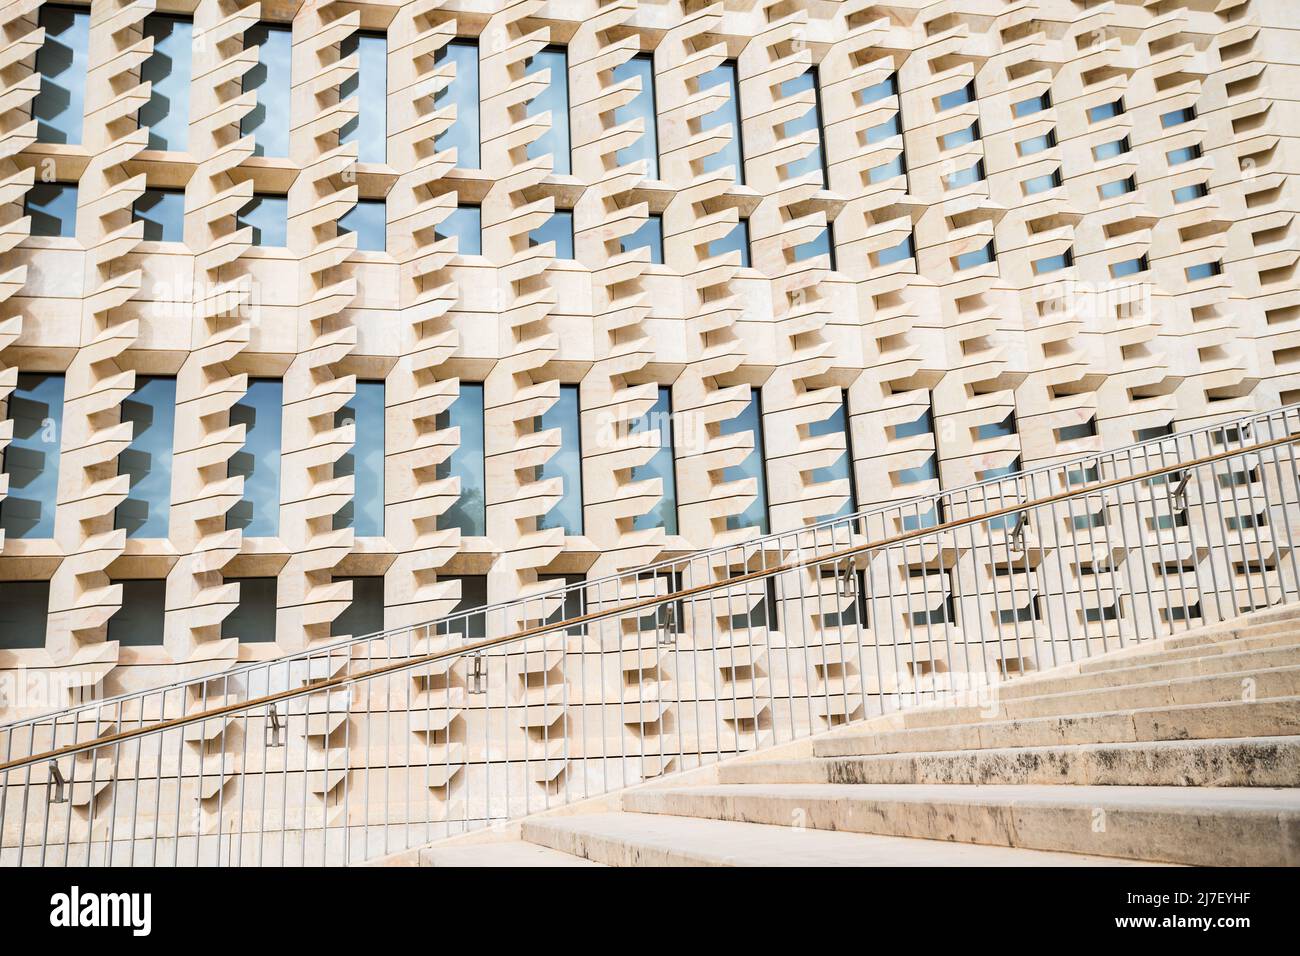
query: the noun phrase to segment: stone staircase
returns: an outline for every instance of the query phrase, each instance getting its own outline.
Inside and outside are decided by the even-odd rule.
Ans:
[[[1300,606],[1287,606],[1115,652],[1003,684],[984,706],[927,706],[861,722],[815,739],[747,756],[614,795],[591,813],[582,804],[527,818],[505,837],[466,836],[418,850],[418,864],[439,866],[878,865],[1300,865]]]

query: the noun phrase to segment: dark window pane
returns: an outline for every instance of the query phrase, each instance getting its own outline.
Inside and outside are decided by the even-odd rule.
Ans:
[[[341,457],[334,465],[334,477],[354,476],[353,499],[334,516],[334,529],[352,528],[357,536],[376,537],[384,534],[384,445],[385,423],[385,386],[383,381],[357,381],[355,394],[348,403],[336,412],[335,423],[338,428],[350,423],[354,425],[354,443],[350,451]]]
[[[634,531],[662,527],[670,536],[678,533],[671,393],[671,387],[659,386],[657,399],[651,409],[631,426],[631,434],[657,433],[659,446],[647,463],[633,467],[631,477],[634,482],[660,479],[662,483],[662,495],[648,513],[636,517],[633,522]]]
[[[753,437],[753,448],[740,464],[724,469],[723,480],[729,482],[752,478],[756,480],[757,496],[742,513],[727,517],[728,530],[755,527],[763,534],[768,534],[768,504],[765,463],[761,392],[759,388],[751,388],[750,402],[739,415],[720,424],[721,435],[751,432]]]
[[[455,106],[456,118],[448,128],[435,139],[435,149],[439,151],[456,149],[456,165],[461,168],[478,169],[480,165],[479,98],[479,66],[478,45],[476,41],[459,39],[450,42],[435,55],[436,64],[450,62],[454,65],[455,75],[449,86],[435,95],[435,104],[439,109]]]
[[[144,223],[144,239],[152,241],[184,242],[184,226],[185,196],[183,190],[165,189],[146,189],[133,205],[133,218]]]
[[[267,194],[255,194],[252,199],[241,208],[237,215],[237,223],[239,227],[252,227],[252,245],[268,247],[285,247],[287,243],[287,197]]]
[[[0,525],[7,538],[53,538],[56,508],[64,391],[63,375],[19,374],[16,389],[9,395],[7,417],[13,421],[13,438],[3,452],[4,471],[9,480],[7,495],[0,500]]]
[[[138,125],[148,128],[148,145],[149,149],[183,151],[187,147],[189,120],[189,99],[191,79],[192,23],[191,19],[150,13],[144,20],[144,36],[154,38],[153,52],[141,67],[141,80],[151,83],[150,100],[139,110]]]
[[[90,11],[82,8],[45,5],[40,8],[39,24],[45,31],[45,37],[36,59],[36,71],[40,76],[40,86],[32,105],[32,115],[37,121],[37,141],[46,143],[80,144],[82,140],[84,97],[88,63],[87,46]]]
[[[458,397],[447,411],[438,415],[438,429],[454,427],[459,429],[459,445],[449,458],[437,466],[436,474],[440,480],[454,475],[460,479],[460,498],[439,518],[439,528],[457,528],[465,535],[482,536],[486,534],[486,513],[484,436],[483,385],[461,381]]]
[[[24,215],[31,216],[31,236],[75,237],[78,194],[77,185],[67,183],[45,183],[37,182],[27,190],[24,202]]]
[[[537,430],[560,429],[560,447],[550,459],[538,468],[537,480],[560,477],[564,483],[561,501],[537,521],[538,529],[563,528],[566,535],[581,535],[583,530],[582,472],[579,391],[578,385],[562,385],[558,401],[541,416]]]
[[[708,131],[729,124],[731,137],[719,152],[703,158],[704,172],[711,172],[729,167],[733,169],[736,183],[744,184],[744,171],[742,133],[738,103],[739,99],[737,66],[735,60],[730,60],[699,76],[697,83],[701,92],[722,85],[728,97],[726,101],[711,113],[701,118],[701,128]]]
[[[569,174],[571,170],[567,54],[565,48],[549,47],[538,53],[528,61],[525,70],[526,75],[549,69],[549,81],[547,87],[529,102],[527,109],[528,117],[550,112],[550,129],[528,145],[526,157],[533,159],[548,155],[552,156],[552,169],[555,174]]]
[[[539,583],[550,584],[553,588],[570,587],[557,602],[559,606],[545,619],[545,623],[551,624],[583,616],[587,611],[586,589],[579,586],[585,582],[585,577],[580,574],[538,574]],[[586,625],[578,624],[566,628],[563,632],[575,636],[583,636],[586,632]]]
[[[165,596],[166,584],[165,579],[129,579],[113,582],[122,586],[122,606],[109,620],[107,637],[108,641],[117,641],[123,646],[161,646],[164,642]]]
[[[359,55],[358,71],[340,84],[340,100],[357,96],[358,115],[344,124],[339,135],[340,143],[358,142],[358,160],[367,163],[384,163],[386,158],[387,46],[385,35],[379,33],[357,32],[344,39],[340,45],[341,57]]]
[[[573,212],[568,210],[556,210],[550,218],[541,226],[531,231],[529,235],[529,246],[535,246],[550,242],[555,242],[554,258],[566,260],[574,259]]]
[[[619,150],[616,157],[617,165],[624,166],[643,160],[646,164],[645,178],[658,179],[657,115],[655,99],[653,58],[652,54],[639,54],[614,69],[613,77],[616,82],[621,83],[635,77],[640,79],[641,84],[640,91],[632,101],[615,110],[615,122],[620,125],[639,119],[643,120],[644,132],[635,143]]]
[[[435,235],[440,238],[455,238],[457,242],[457,253],[461,255],[481,255],[481,211],[479,206],[471,205],[461,205],[454,210],[440,223],[435,228]]]
[[[241,119],[241,135],[255,136],[254,156],[288,157],[289,151],[291,80],[290,75],[291,51],[291,29],[287,26],[259,22],[248,29],[244,37],[245,48],[258,47],[258,64],[243,75],[243,91],[255,91],[257,100],[255,107]]]
[[[241,476],[244,480],[242,499],[227,514],[227,529],[241,529],[246,536],[274,537],[279,531],[282,421],[282,381],[270,379],[250,380],[246,394],[230,409],[230,425],[245,425],[245,439],[241,450],[233,455],[227,465],[228,477]]]
[[[222,622],[221,633],[223,638],[237,638],[242,643],[270,642],[276,639],[277,577],[251,577],[247,578],[226,579],[226,583],[239,585],[239,601],[237,606]]]
[[[128,497],[116,508],[115,527],[126,530],[128,538],[167,538],[169,523],[176,386],[176,379],[167,377],[138,377],[136,391],[122,403],[121,419],[133,425],[133,437],[129,447],[120,453],[118,461],[119,473],[130,476]]]
[[[8,581],[0,583],[0,648],[6,649],[45,648],[45,636],[49,602],[49,581]]]
[[[821,516],[818,521],[843,517],[853,514],[856,509],[856,490],[852,464],[853,458],[851,436],[847,427],[847,398],[842,392],[840,403],[829,418],[809,424],[809,434],[813,437],[836,433],[844,434],[845,452],[833,463],[829,466],[813,469],[810,480],[816,484],[840,480],[847,480],[849,484],[849,494],[844,504],[835,512]]]
[[[363,251],[384,251],[386,247],[386,203],[382,200],[359,200],[356,205],[341,217],[337,223],[338,233],[342,235],[355,232],[357,236],[357,249]]]
[[[662,264],[664,260],[663,251],[662,220],[661,215],[650,215],[647,220],[635,231],[621,240],[622,251],[627,252],[639,248],[647,248],[650,252],[649,263]]]
[[[453,609],[452,614],[464,614],[487,605],[487,580],[485,575],[439,575],[439,581],[459,581],[461,598]],[[486,614],[470,614],[466,617],[439,625],[436,632],[440,635],[458,634],[462,641],[480,640],[486,636]]]
[[[384,577],[378,576],[336,577],[334,581],[350,581],[352,585],[352,601],[346,609],[331,622],[331,637],[359,636],[377,633],[384,630]]]

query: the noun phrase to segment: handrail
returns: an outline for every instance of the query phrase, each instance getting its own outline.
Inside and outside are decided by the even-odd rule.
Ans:
[[[562,620],[543,623],[511,633],[337,677],[327,678],[297,687],[128,730],[107,734],[84,742],[69,744],[50,751],[0,763],[0,773],[59,759],[71,755],[232,714],[365,681],[538,636],[673,603],[807,567],[825,564],[925,537],[1103,491],[1300,441],[1300,431],[1277,438],[1119,478],[1110,479],[992,510],[979,515],[956,519],[813,557],[797,559],[736,576],[630,602]],[[218,674],[209,679],[219,679],[224,675]]]

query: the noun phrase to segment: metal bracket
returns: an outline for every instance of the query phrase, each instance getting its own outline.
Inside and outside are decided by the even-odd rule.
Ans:
[[[1187,507],[1187,487],[1190,481],[1191,476],[1190,472],[1184,474],[1178,484],[1169,494],[1169,501],[1171,509],[1182,510]]]
[[[676,603],[669,603],[662,606],[656,616],[656,622],[657,644],[667,646],[675,645],[677,641],[676,633],[677,615]]]
[[[281,739],[281,732],[283,728],[281,723],[278,708],[272,706],[268,711],[269,725],[266,729],[267,741],[268,748],[277,748],[285,746],[285,742]]]
[[[839,595],[845,598],[856,598],[858,594],[858,581],[856,571],[856,563],[854,557],[850,557],[837,567],[837,575]]]
[[[486,676],[483,666],[483,656],[481,651],[470,655],[473,662],[472,670],[470,675],[471,681],[468,693],[476,695],[486,694],[486,688],[484,682]]]
[[[62,773],[57,762],[52,760],[49,765],[51,775],[55,785],[55,790],[53,795],[49,800],[50,803],[57,804],[68,802],[69,796],[67,792],[67,782]]]
[[[1028,512],[1022,511],[1017,514],[1017,519],[1009,537],[1009,546],[1012,553],[1019,554],[1023,554],[1025,549],[1024,535],[1028,520]]]

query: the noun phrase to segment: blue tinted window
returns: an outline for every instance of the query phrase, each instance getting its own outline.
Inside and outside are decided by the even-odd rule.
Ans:
[[[341,457],[334,465],[334,477],[352,475],[354,479],[353,499],[334,516],[334,528],[352,528],[357,536],[374,537],[384,534],[384,474],[385,386],[383,381],[357,381],[355,394],[349,402],[335,413],[336,428],[349,423],[354,424],[354,443],[350,451]]]
[[[1101,198],[1112,198],[1132,192],[1136,189],[1134,177],[1129,177],[1124,179],[1114,181],[1104,184],[1098,188]]]
[[[1200,145],[1193,145],[1170,151],[1166,154],[1168,164],[1171,166],[1177,165],[1197,159],[1202,155]]]
[[[902,469],[894,474],[899,484],[911,484],[938,479],[937,455],[931,455],[926,461],[919,465],[911,468]]]
[[[969,167],[949,175],[946,179],[946,186],[950,189],[959,188],[983,180],[984,176],[983,161],[981,160]]]
[[[1018,151],[1021,156],[1029,156],[1056,146],[1056,140],[1054,132],[1050,132],[1041,136],[1031,138],[1018,143]]]
[[[115,528],[126,530],[129,538],[162,538],[168,535],[172,469],[172,453],[175,413],[176,379],[168,377],[143,377],[137,377],[135,392],[121,405],[121,420],[132,424],[133,437],[128,447],[119,454],[118,472],[129,476],[129,492],[116,509]]]
[[[1125,111],[1122,99],[1109,103],[1103,104],[1090,108],[1087,112],[1088,118],[1091,122],[1095,122],[1110,118],[1121,114]]]
[[[1183,124],[1189,122],[1195,118],[1196,114],[1194,108],[1188,107],[1163,114],[1160,118],[1162,128],[1167,128]]]
[[[723,480],[729,482],[752,478],[756,479],[757,497],[741,514],[728,516],[726,526],[730,530],[755,527],[763,534],[768,533],[768,505],[763,432],[761,393],[758,388],[751,388],[751,399],[745,409],[734,418],[721,423],[719,432],[723,435],[748,432],[753,434],[754,447],[741,463],[724,469]]]
[[[653,431],[658,434],[659,446],[647,464],[632,467],[631,479],[635,482],[657,479],[662,480],[662,496],[648,512],[635,518],[633,522],[634,531],[661,528],[671,535],[677,534],[678,530],[671,392],[669,387],[659,386],[657,401],[648,412],[632,424],[630,434],[646,434]]]
[[[938,111],[945,111],[975,100],[974,82],[972,81],[958,89],[941,95],[938,99]]]
[[[916,419],[893,426],[894,439],[898,439],[933,433],[932,409],[927,407]]]
[[[1026,180],[1021,184],[1026,195],[1030,195],[1049,190],[1061,185],[1059,168],[1051,173]]]
[[[268,194],[254,194],[253,198],[241,208],[237,214],[237,226],[242,227],[252,227],[252,245],[266,247],[287,247],[287,197]]]
[[[272,642],[276,638],[277,577],[251,577],[247,578],[227,578],[226,583],[239,585],[239,598],[237,606],[222,620],[221,632],[222,638],[236,638],[242,643]]]
[[[255,136],[254,156],[287,157],[289,152],[291,82],[290,75],[291,51],[291,29],[287,26],[259,23],[247,29],[244,38],[245,48],[258,47],[258,64],[243,75],[243,90],[256,92],[256,106],[241,119],[241,135]]]
[[[1062,254],[1035,260],[1032,264],[1032,268],[1035,275],[1045,274],[1067,268],[1073,264],[1072,254],[1068,251]]]
[[[814,101],[812,107],[803,116],[785,123],[783,132],[786,137],[791,137],[815,130],[817,135],[815,148],[807,156],[787,165],[787,177],[794,178],[818,171],[824,186],[827,182],[824,152],[824,137],[821,125],[821,105],[817,70],[814,66],[799,76],[781,83],[781,97],[789,97],[806,90],[812,90]]]
[[[850,491],[845,503],[835,512],[820,516],[817,520],[827,520],[853,514],[856,509],[856,491],[852,463],[853,458],[851,437],[847,428],[847,399],[841,392],[841,401],[830,417],[825,420],[809,423],[809,436],[814,437],[837,433],[844,434],[845,452],[834,462],[828,466],[811,470],[811,481],[815,484],[847,479]]]
[[[980,138],[978,120],[966,128],[946,135],[942,138],[942,149],[950,149],[973,142]],[[868,142],[871,142],[870,135],[868,135]]]
[[[740,267],[750,267],[750,259],[748,225],[747,220],[742,217],[728,234],[719,239],[713,240],[708,247],[709,256],[719,256],[729,252],[740,252]]]
[[[1005,418],[999,421],[978,426],[976,430],[977,441],[1010,436],[1017,434],[1015,414],[1013,412],[1007,414]]]
[[[1193,281],[1210,277],[1222,273],[1221,265],[1217,260],[1188,267],[1185,271],[1186,276],[1189,281]]]
[[[24,373],[18,375],[16,389],[9,395],[6,416],[13,424],[13,438],[3,452],[3,469],[8,478],[8,493],[0,502],[0,526],[8,538],[52,538],[54,534],[55,508],[57,499],[64,388],[63,375]]]
[[[1110,274],[1115,278],[1124,277],[1146,271],[1147,267],[1146,256],[1112,264],[1109,268]]]
[[[191,79],[192,20],[150,13],[144,20],[144,36],[154,38],[153,52],[141,67],[141,80],[151,83],[150,100],[140,109],[138,120],[140,126],[148,128],[148,149],[183,151],[187,147],[189,120],[189,95]]]
[[[915,257],[914,238],[910,233],[894,246],[885,248],[875,253],[875,262],[878,267]]]
[[[481,255],[481,208],[476,205],[461,205],[451,212],[449,216],[435,227],[435,235],[440,238],[455,238],[457,242],[457,253],[461,255]]]
[[[574,259],[573,212],[568,210],[556,210],[548,220],[529,234],[529,245],[535,246],[550,242],[555,243],[554,258],[566,260]]]
[[[896,113],[887,120],[870,127],[866,130],[866,141],[868,145],[877,143],[895,136],[901,135],[902,129],[900,115]]]
[[[1096,146],[1092,151],[1095,160],[1103,160],[1115,157],[1129,151],[1129,142],[1128,137],[1124,137],[1118,140]]]
[[[355,232],[357,236],[357,249],[361,251],[384,251],[386,247],[386,204],[384,200],[370,200],[362,199],[337,221],[338,233],[341,235]]]
[[[904,175],[905,170],[902,152],[896,157],[890,161],[870,169],[868,175],[869,182],[874,184],[895,177]]]
[[[741,125],[738,103],[739,98],[737,64],[730,60],[699,76],[697,81],[699,90],[706,91],[722,85],[727,95],[727,100],[711,113],[701,118],[701,130],[708,130],[730,125],[731,139],[716,153],[702,158],[702,163],[705,173],[727,168],[733,169],[736,183],[744,184],[744,162]]]
[[[82,140],[85,84],[87,75],[87,44],[90,10],[48,5],[42,5],[39,14],[39,24],[45,31],[45,37],[36,59],[36,71],[40,76],[40,87],[32,105],[32,115],[37,121],[37,138],[39,142],[62,144],[80,144]]]
[[[352,600],[348,607],[331,622],[331,637],[359,636],[384,631],[384,578],[380,576],[365,576],[347,577],[335,576],[334,581],[350,581],[352,585]]]
[[[45,636],[49,603],[49,581],[7,581],[0,583],[0,648],[8,649],[45,648]]]
[[[1204,183],[1198,183],[1179,188],[1173,191],[1173,199],[1175,203],[1182,203],[1206,196],[1208,193],[1208,186]]]
[[[527,158],[532,159],[550,155],[554,174],[569,174],[571,170],[567,50],[557,47],[548,47],[529,59],[525,69],[526,74],[549,70],[549,81],[547,87],[528,103],[527,116],[533,116],[550,112],[551,128],[527,146]]]
[[[958,271],[974,267],[994,261],[994,251],[993,242],[991,241],[980,249],[958,255],[956,259],[956,267]]]
[[[834,269],[836,265],[832,227],[828,224],[826,228],[813,239],[809,241],[794,247],[794,261],[798,262],[819,256],[827,256],[829,260],[829,268]]]
[[[640,91],[631,102],[615,109],[615,122],[621,125],[640,118],[644,125],[644,132],[634,144],[618,150],[616,160],[619,166],[629,165],[638,161],[646,161],[646,178],[658,179],[657,115],[655,97],[653,58],[652,54],[639,54],[614,69],[613,78],[618,84],[634,77],[640,78]]]
[[[230,409],[230,425],[245,425],[244,446],[228,460],[227,473],[229,477],[239,476],[244,479],[242,499],[227,512],[227,529],[241,529],[246,536],[263,537],[275,536],[279,530],[283,394],[282,381],[273,379],[250,380],[246,394]]]
[[[537,479],[542,480],[558,477],[563,480],[563,494],[560,502],[538,520],[538,529],[563,528],[566,535],[581,535],[583,531],[582,473],[579,392],[578,385],[561,385],[559,400],[541,416],[536,426],[538,431],[555,428],[560,430],[560,447],[551,458],[538,468]]]
[[[1057,430],[1058,440],[1063,441],[1071,441],[1097,435],[1096,426],[1096,420],[1095,416],[1083,422],[1075,425],[1061,427]]]
[[[1037,113],[1050,107],[1051,103],[1049,92],[1044,92],[1043,94],[1015,103],[1012,108],[1013,117],[1019,118]]]
[[[881,99],[898,94],[896,73],[890,75],[887,79],[864,88],[859,95],[860,102],[864,105],[868,105]]]
[[[461,381],[459,395],[446,412],[439,414],[437,424],[439,429],[454,427],[459,429],[459,444],[449,457],[437,466],[436,473],[439,480],[454,476],[460,479],[460,498],[439,518],[439,527],[443,529],[457,528],[465,535],[482,536],[486,534],[486,513],[483,384]]]
[[[647,220],[638,229],[621,240],[621,246],[623,253],[639,248],[647,248],[650,252],[650,263],[662,264],[664,260],[663,251],[662,220],[661,215],[650,215]]]
[[[151,241],[184,242],[184,224],[185,198],[183,190],[149,188],[133,204],[133,218],[144,223],[143,239]]]
[[[113,582],[122,586],[122,605],[109,620],[107,638],[124,646],[161,646],[164,642],[165,598],[166,584],[165,579],[127,579]]]
[[[340,45],[341,57],[347,57],[356,54],[358,58],[358,71],[340,83],[339,99],[357,97],[358,115],[344,124],[340,131],[339,140],[341,144],[354,142],[358,143],[358,161],[368,163],[383,163],[386,158],[387,47],[385,35],[377,33],[356,32],[344,39]]]
[[[434,102],[438,109],[455,106],[456,117],[450,126],[435,138],[435,149],[439,151],[456,149],[456,165],[461,168],[476,169],[480,168],[479,89],[479,66],[478,45],[476,41],[459,39],[450,42],[438,51],[434,59],[437,64],[449,62],[454,65],[455,75],[449,86],[436,94]]]
[[[76,184],[36,182],[27,190],[24,200],[24,215],[31,217],[31,236],[75,237],[78,190]]]

